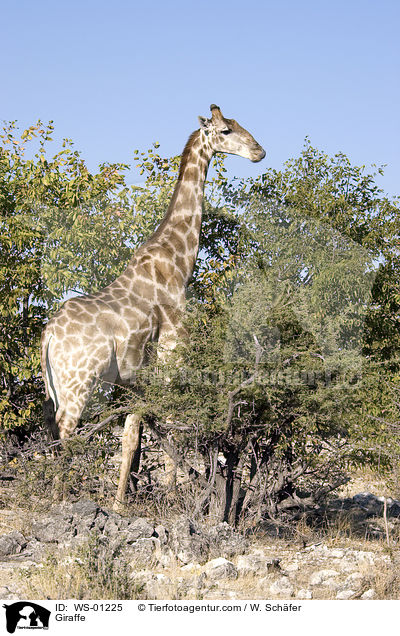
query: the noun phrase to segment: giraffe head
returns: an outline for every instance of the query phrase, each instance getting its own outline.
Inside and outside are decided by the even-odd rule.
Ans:
[[[254,162],[258,162],[264,158],[266,154],[265,150],[260,146],[250,133],[243,128],[233,119],[228,119],[223,116],[219,107],[214,104],[210,105],[211,114],[211,118],[199,117],[201,129],[206,136],[214,152],[220,152],[238,155],[249,159]]]

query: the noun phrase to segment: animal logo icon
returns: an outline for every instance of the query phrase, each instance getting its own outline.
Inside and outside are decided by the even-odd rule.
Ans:
[[[48,629],[49,621],[51,612],[47,609],[35,603],[20,601],[9,605],[5,604],[3,606],[6,611],[6,628],[8,633],[13,634],[17,628],[22,629]]]

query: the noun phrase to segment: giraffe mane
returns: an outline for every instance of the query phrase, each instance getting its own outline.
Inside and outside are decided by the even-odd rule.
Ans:
[[[181,156],[181,160],[179,169],[178,178],[174,188],[174,191],[169,204],[166,212],[161,222],[153,234],[149,238],[146,244],[148,244],[150,240],[157,239],[158,237],[163,231],[174,208],[178,194],[178,190],[177,186],[182,179],[184,170],[187,164],[190,151],[193,144],[198,137],[200,131],[196,129],[189,137],[187,141]]]
[[[196,129],[189,137],[187,141],[181,156],[181,160],[180,165],[178,176],[178,181],[182,179],[183,171],[187,164],[189,154],[192,146],[194,142],[198,136],[200,131]]]

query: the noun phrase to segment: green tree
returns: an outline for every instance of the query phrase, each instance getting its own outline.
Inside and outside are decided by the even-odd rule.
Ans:
[[[382,357],[390,340],[390,360],[396,364],[396,342],[381,334],[380,317],[383,312],[388,326],[397,320],[397,288],[389,267],[396,255],[398,206],[377,188],[374,175],[354,166],[341,154],[331,158],[306,144],[302,156],[287,163],[281,172],[269,170],[258,179],[233,184],[221,179],[217,185],[225,214],[237,209],[238,236],[227,269],[217,259],[208,272],[200,272],[194,286],[193,310],[189,315],[190,344],[179,351],[166,376],[173,379],[161,386],[147,382],[148,402],[153,405],[154,422],[171,429],[169,422],[176,421],[175,441],[177,449],[172,455],[179,457],[188,475],[196,475],[203,488],[202,507],[231,522],[240,514],[274,514],[306,504],[314,505],[345,478],[345,470],[349,463],[371,460],[371,444],[377,441],[376,429],[370,425],[372,412],[387,391],[381,386],[383,375],[371,367],[371,346],[376,347],[375,359]],[[389,438],[385,431],[377,445],[381,452]],[[393,373],[385,382],[395,380]]]

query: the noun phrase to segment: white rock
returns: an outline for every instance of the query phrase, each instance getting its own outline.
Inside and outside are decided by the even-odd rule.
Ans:
[[[0,598],[4,600],[21,600],[19,599],[23,597],[21,596],[20,596],[15,592],[11,590],[6,586],[2,587],[0,587]]]
[[[300,589],[296,594],[296,598],[299,599],[307,600],[312,599],[312,591],[308,589]]]
[[[350,573],[355,570],[354,569],[355,565],[353,561],[349,562],[347,561],[343,561],[341,564],[341,569],[342,573],[346,573],[346,572]]]
[[[340,573],[335,570],[331,570],[327,569],[326,570],[322,570],[314,572],[311,576],[310,579],[310,584],[313,585],[318,585],[322,583],[326,580],[333,577],[340,575],[338,574]]]
[[[284,568],[286,572],[294,572],[299,570],[300,568],[298,563],[294,562],[289,564]]]
[[[177,564],[177,560],[171,549],[170,549],[165,553],[161,554],[157,556],[158,563],[163,567],[166,568],[170,568],[176,565]]]
[[[236,591],[234,591],[230,590],[232,591],[228,591],[227,596],[229,599],[236,600],[238,597],[238,595]]]
[[[367,590],[362,594],[361,599],[366,600],[374,599],[376,595],[375,589],[371,588]]]
[[[180,568],[182,571],[191,572],[200,570],[201,568],[200,564],[198,563],[191,562],[191,563],[185,565]]]
[[[268,585],[271,583],[272,575],[268,575],[258,580],[258,585],[259,587],[263,587],[268,584]]]
[[[339,588],[339,584],[335,578],[333,577],[331,577],[323,581],[322,585],[325,587],[326,587],[331,590],[336,590]]]
[[[222,557],[220,557],[210,561],[206,563],[204,567],[204,571],[214,580],[224,578],[228,578],[230,579],[237,578],[238,574],[238,570],[233,563]]]
[[[356,559],[361,563],[367,563],[371,565],[375,564],[374,563],[374,554],[373,552],[361,551],[357,551],[355,555]]]
[[[278,594],[283,595],[288,598],[292,596],[294,592],[293,586],[287,577],[282,576],[270,585],[269,590],[272,594]]]
[[[347,576],[344,582],[344,587],[346,588],[350,588],[360,586],[364,583],[365,579],[364,575],[359,572],[353,572],[348,576]]]
[[[355,591],[350,589],[346,589],[348,590],[342,590],[337,593],[336,598],[336,599],[343,600],[347,600],[355,594]]]
[[[253,554],[251,555],[240,555],[237,559],[237,568],[242,575],[253,574],[267,570],[269,561],[264,555]]]
[[[341,549],[331,549],[329,555],[330,556],[334,558],[343,558],[345,554],[345,551]]]
[[[220,567],[221,565],[225,565],[231,562],[228,561],[228,560],[223,557],[219,557],[209,561],[205,564],[204,569],[207,570],[212,569],[216,567]]]

